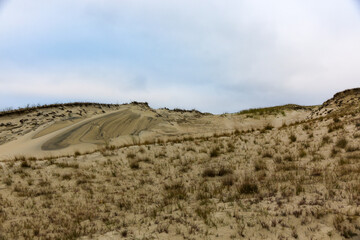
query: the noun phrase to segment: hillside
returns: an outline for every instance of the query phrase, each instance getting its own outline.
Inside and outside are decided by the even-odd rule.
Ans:
[[[262,109],[253,109],[232,114],[213,115],[193,111],[161,109],[152,109],[146,104],[137,103],[120,105],[64,105],[33,109],[29,111],[3,114],[0,118],[0,158],[0,224],[0,239],[209,239],[360,239],[360,126],[359,89],[352,89],[337,94],[320,106],[306,107],[291,105]]]
[[[84,152],[91,152],[110,145],[116,147],[138,143],[161,141],[181,137],[195,137],[232,132],[236,129],[243,130],[262,127],[267,124],[279,125],[304,119],[312,108],[282,108],[281,112],[274,112],[270,116],[260,117],[255,114],[231,114],[217,115],[207,114],[194,110],[189,111],[178,109],[170,110],[166,108],[158,109],[152,109],[145,103],[134,102],[130,104],[117,105],[84,103],[60,104],[16,110],[0,113],[0,159],[9,159],[21,155],[32,157],[58,156],[72,154],[77,151]]]

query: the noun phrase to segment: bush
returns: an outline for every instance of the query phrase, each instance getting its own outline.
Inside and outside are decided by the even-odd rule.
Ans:
[[[330,137],[327,135],[326,135],[322,137],[322,144],[324,145],[330,143],[331,141]]]
[[[208,168],[203,171],[202,176],[203,177],[210,177],[223,176],[228,175],[233,173],[233,171],[232,169],[228,169],[224,167],[221,167],[218,171],[214,169]]]
[[[127,156],[127,158],[133,159],[137,156],[133,153],[128,153]]]
[[[305,150],[303,149],[302,148],[299,152],[299,156],[300,158],[304,158],[307,154]]]
[[[266,163],[262,160],[257,160],[254,165],[255,171],[266,170],[267,168]]]
[[[286,155],[284,158],[284,160],[290,162],[294,161],[294,160],[293,156],[289,155]]]
[[[337,130],[342,129],[343,129],[343,124],[341,123],[333,123],[329,125],[328,126],[328,132],[330,133]]]
[[[213,148],[210,153],[210,157],[218,157],[220,154],[220,150],[217,146],[216,148]]]
[[[213,169],[208,168],[204,170],[202,174],[203,177],[215,177],[216,175],[216,171]]]
[[[348,146],[346,149],[347,152],[352,152],[359,151],[360,150],[359,146]]]
[[[265,152],[265,154],[264,152],[262,156],[265,158],[272,158],[272,156],[273,156],[271,152]]]
[[[166,199],[169,199],[184,200],[187,198],[186,189],[182,182],[176,182],[168,185],[166,185],[164,187],[165,192],[166,190]]]
[[[303,126],[303,130],[309,130],[310,128],[310,126],[306,124],[304,125]]]
[[[21,163],[21,167],[24,168],[30,168],[31,166],[29,162],[27,161],[22,161]]]
[[[233,176],[227,176],[223,178],[222,181],[222,186],[231,186],[233,185],[235,180]]]
[[[250,182],[250,180],[246,180],[239,186],[238,190],[240,194],[251,194],[258,193],[259,190],[257,184],[253,182]]]
[[[232,169],[228,169],[224,167],[221,167],[219,171],[218,172],[218,176],[224,176],[230,174],[234,173],[233,172],[233,171]]]
[[[267,124],[264,128],[264,130],[272,130],[274,128],[271,124]]]
[[[311,173],[311,176],[318,177],[322,176],[322,170],[319,168],[314,168]]]
[[[295,142],[297,139],[297,137],[293,134],[291,134],[289,138],[291,142]]]
[[[61,168],[75,168],[75,169],[79,168],[79,164],[78,163],[62,162],[58,162],[60,163],[55,163],[56,165],[57,166]]]
[[[5,178],[3,182],[8,186],[10,186],[13,182],[13,181],[10,177],[6,177],[8,178]]]
[[[343,148],[345,148],[347,146],[348,142],[346,138],[344,137],[340,138],[336,143],[336,147]]]
[[[139,169],[140,168],[139,163],[138,161],[134,161],[130,162],[130,168],[133,169]]]

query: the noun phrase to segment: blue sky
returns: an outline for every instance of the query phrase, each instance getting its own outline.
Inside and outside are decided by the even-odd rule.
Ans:
[[[24,106],[28,104],[80,101],[91,101],[111,103],[122,103],[132,101],[148,101],[151,107],[192,108],[215,113],[232,112],[247,108],[293,103],[308,105],[322,103],[338,91],[360,86],[360,11],[358,1],[352,0],[207,0],[188,1],[166,0],[103,0],[51,0],[0,0],[0,108]]]

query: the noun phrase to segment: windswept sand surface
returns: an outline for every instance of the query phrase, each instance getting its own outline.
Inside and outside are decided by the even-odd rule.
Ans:
[[[101,112],[97,112],[93,107],[67,110],[66,108],[46,110],[54,115],[44,119],[44,113],[29,114],[12,118],[6,117],[1,119],[3,126],[7,126],[0,136],[6,142],[0,146],[0,159],[8,159],[22,155],[30,157],[57,156],[67,154],[72,154],[76,151],[93,151],[102,146],[109,145],[119,146],[143,142],[152,142],[156,140],[164,140],[184,136],[198,137],[203,136],[210,136],[215,133],[231,132],[235,129],[244,130],[261,127],[267,124],[271,124],[275,126],[280,126],[285,123],[289,123],[303,119],[308,116],[310,110],[296,111],[287,110],[285,115],[272,115],[264,117],[256,116],[252,119],[245,115],[228,114],[220,115],[203,114],[195,111],[170,111],[166,109],[153,110],[143,105],[122,105],[105,112],[102,108]],[[33,129],[28,123],[35,119],[35,115],[40,116]],[[10,130],[16,126],[17,131]],[[72,112],[67,116],[63,113]]]
[[[240,114],[225,114],[219,115],[205,114],[195,111],[152,109],[141,103],[121,105],[82,105],[77,104],[51,107],[0,117],[0,210],[0,239],[320,239],[360,239],[360,89],[353,89],[338,94],[319,107],[302,107],[293,105],[245,111]]]
[[[144,131],[150,131],[164,121],[150,116],[144,116],[128,109],[113,113],[91,120],[86,121],[59,134],[55,137],[49,140],[42,145],[42,150],[56,150],[65,148],[69,146],[81,143],[104,144],[111,139],[126,135],[138,135]],[[173,132],[177,132],[175,128]]]

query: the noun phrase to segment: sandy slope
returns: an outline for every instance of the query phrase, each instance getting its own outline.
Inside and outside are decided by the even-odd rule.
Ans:
[[[0,239],[320,239],[360,239],[360,90],[353,90],[338,94],[321,106],[309,108],[293,107],[281,107],[253,110],[238,114],[212,115],[191,111],[160,109],[154,110],[143,104],[132,104],[112,106],[57,106],[16,115],[0,117],[0,140],[7,143],[0,145],[0,153],[5,161],[0,161]],[[13,155],[23,155],[16,159]]]
[[[38,157],[53,156],[72,153],[75,148],[81,150],[88,149],[92,148],[87,143],[71,147],[65,150],[55,149],[61,151],[43,151],[43,145],[49,141],[54,139],[58,139],[57,135],[61,135],[81,125],[94,119],[106,117],[108,115],[113,113],[106,113],[100,116],[96,115],[84,120],[73,123],[68,126],[60,123],[61,129],[57,125],[54,132],[53,125],[49,126],[45,125],[34,131],[28,133],[24,135],[13,141],[0,145],[0,159],[8,159],[15,156],[34,156]],[[48,129],[52,129],[49,132]]]
[[[213,115],[203,115],[195,117],[190,114],[183,116],[184,114],[173,113],[165,117],[156,112],[145,110],[140,110],[135,107],[123,107],[122,109],[85,118],[79,118],[75,120],[63,120],[55,122],[49,125],[44,124],[34,131],[31,131],[13,141],[0,145],[0,159],[8,159],[20,155],[37,157],[38,158],[46,156],[57,156],[67,154],[72,154],[76,151],[84,152],[96,149],[100,146],[108,144],[119,146],[123,144],[131,144],[135,142],[153,141],[155,139],[166,139],[186,134],[196,136],[212,135],[214,133],[220,133],[237,129],[242,130],[261,127],[262,125],[271,124],[275,126],[279,126],[286,122],[290,122],[301,119],[304,113],[300,112],[287,112],[286,117],[272,116],[267,118],[255,119],[244,118],[244,116],[228,115],[221,116]]]

